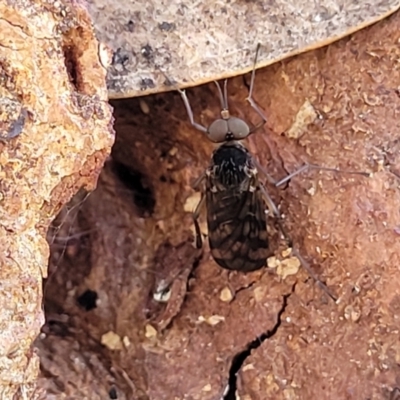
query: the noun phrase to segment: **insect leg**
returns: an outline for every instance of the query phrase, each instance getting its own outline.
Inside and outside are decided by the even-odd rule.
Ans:
[[[198,123],[195,122],[194,119],[193,113],[188,99],[185,91],[178,89],[178,90],[181,95],[183,101],[186,108],[187,112],[191,125],[200,131],[207,133],[208,131],[208,129],[202,125]]]
[[[205,178],[206,177],[206,173],[204,171],[195,181],[192,185],[192,188],[195,190],[197,190],[202,182]]]
[[[292,254],[297,258],[298,258],[302,266],[307,272],[309,275],[316,283],[332,300],[336,302],[337,301],[337,297],[330,291],[326,284],[323,283],[317,276],[312,269],[310,265],[300,254],[297,250],[296,248],[292,247]]]
[[[290,248],[291,246],[292,248],[292,241],[282,223],[282,218],[278,209],[270,196],[264,186],[260,183],[259,182],[259,187],[263,195],[266,202],[268,208],[270,212],[274,217],[278,224],[280,230],[283,235],[285,240]]]
[[[282,222],[282,218],[279,211],[263,185],[259,183],[259,187],[263,195],[267,205],[271,213],[275,216],[277,224],[284,238],[288,245],[292,250],[292,254],[299,260],[302,266],[307,272],[309,275],[326,294],[335,301],[338,299],[333,295],[329,289],[318,277],[314,272],[311,267],[309,263],[304,259],[293,245],[292,240],[288,234]]]
[[[259,173],[263,174],[267,179],[269,182],[270,183],[276,186],[277,186],[277,182],[267,171],[253,156],[252,159],[252,160],[256,167]]]
[[[202,246],[202,240],[200,228],[198,221],[199,216],[202,208],[204,206],[205,200],[205,196],[206,195],[202,194],[201,198],[194,212],[193,213],[193,219],[195,227],[196,235],[196,246],[199,250]]]
[[[306,164],[301,167],[281,180],[277,182],[275,182],[275,186],[278,187],[285,183],[295,176],[309,169],[328,171],[343,173],[360,175],[368,177],[370,176],[370,173],[366,172],[356,171],[351,171],[341,170],[337,168],[333,168],[318,166],[320,165],[310,164]]]
[[[259,106],[257,105],[252,96],[253,92],[255,77],[256,66],[259,50],[261,46],[259,42],[256,49],[256,53],[254,61],[252,73],[251,77],[251,81],[249,90],[249,94],[247,98],[246,99],[261,118],[262,120],[254,127],[250,130],[250,133],[252,133],[266,123],[267,119],[265,115]]]

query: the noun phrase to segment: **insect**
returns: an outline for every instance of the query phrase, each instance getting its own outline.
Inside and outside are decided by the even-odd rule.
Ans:
[[[209,242],[212,256],[219,265],[227,269],[247,272],[256,270],[264,266],[270,253],[268,244],[267,221],[265,210],[265,197],[266,193],[259,181],[256,163],[249,151],[240,141],[246,138],[266,122],[266,117],[252,99],[252,92],[254,84],[255,67],[260,46],[258,44],[250,86],[248,100],[262,120],[253,129],[242,119],[230,115],[227,94],[227,79],[224,83],[223,92],[219,83],[215,82],[218,90],[221,103],[221,117],[213,122],[208,128],[195,122],[190,104],[185,92],[180,91],[184,103],[191,123],[197,129],[206,133],[211,141],[222,144],[212,154],[211,164],[194,185],[196,189],[205,179],[205,190],[199,203],[194,213],[194,220],[196,231],[196,240],[198,248],[202,246],[198,218],[202,207],[206,202]],[[267,196],[267,205],[276,213],[276,207],[272,206],[269,196]]]
[[[223,91],[218,82],[215,82],[219,94],[221,105],[221,117],[210,124],[208,128],[194,121],[193,113],[185,91],[179,90],[183,100],[191,125],[205,133],[212,142],[222,144],[213,152],[210,165],[198,179],[193,186],[195,190],[205,181],[201,199],[193,214],[196,233],[196,244],[199,249],[202,245],[201,233],[198,220],[202,207],[206,205],[209,243],[212,256],[217,263],[223,268],[245,272],[253,271],[261,268],[266,265],[267,259],[270,255],[267,228],[267,216],[265,212],[265,204],[268,208],[270,213],[274,216],[278,226],[292,251],[310,275],[329,296],[334,297],[326,286],[316,276],[309,265],[292,246],[292,242],[282,224],[282,219],[278,210],[267,191],[259,180],[259,173],[263,174],[270,182],[278,186],[286,182],[294,176],[309,168],[314,168],[333,171],[340,170],[307,164],[302,167],[279,182],[275,182],[255,159],[241,142],[257,129],[266,123],[266,118],[252,97],[257,59],[260,47],[260,43],[257,47],[247,100],[261,118],[260,122],[252,128],[242,119],[230,115],[227,94],[227,80],[224,81]],[[359,172],[349,172],[353,173],[366,174]]]
[[[207,220],[211,253],[216,262],[222,267],[233,270],[238,270],[246,272],[255,270],[264,266],[269,255],[265,207],[258,179],[258,173],[250,153],[242,144],[234,140],[229,140],[213,152],[211,164],[205,173],[205,199],[207,211]],[[197,219],[202,205],[200,202],[194,219],[198,238],[199,229]]]

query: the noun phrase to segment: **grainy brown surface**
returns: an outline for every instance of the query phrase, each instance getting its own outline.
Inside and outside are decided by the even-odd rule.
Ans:
[[[117,136],[112,155],[100,177],[98,188],[91,195],[78,198],[70,209],[60,216],[58,228],[49,235],[52,241],[51,274],[46,287],[47,333],[38,342],[43,362],[42,384],[49,388],[48,398],[106,399],[118,394],[118,399],[220,399],[234,371],[238,370],[237,389],[241,399],[391,399],[400,388],[398,315],[400,294],[399,261],[400,192],[399,183],[399,100],[400,13],[323,49],[307,53],[258,72],[254,97],[269,116],[268,124],[249,139],[247,145],[276,179],[295,170],[306,161],[330,167],[373,172],[371,178],[313,170],[293,178],[284,189],[268,188],[285,216],[285,223],[299,250],[339,299],[335,305],[302,270],[283,280],[271,267],[246,275],[224,271],[211,260],[206,246],[199,264],[190,249],[192,222],[185,208],[192,202],[190,184],[207,166],[213,145],[199,132],[190,128],[179,94],[172,93],[114,102]],[[219,113],[214,84],[188,91],[198,121],[208,122]],[[259,120],[244,100],[248,93],[241,76],[229,82],[232,112],[254,123]],[[176,303],[154,307],[154,291],[182,267],[177,286],[169,298]],[[310,104],[315,111],[315,119],[305,128],[300,121],[310,121]],[[297,141],[284,135],[296,131]],[[82,363],[91,367],[83,374]],[[60,346],[70,347],[73,355]]]
[[[399,365],[400,355],[398,302],[400,298],[399,271],[400,244],[398,237],[400,193],[398,169],[400,160],[389,155],[399,152],[400,104],[398,89],[400,71],[395,60],[399,57],[399,15],[329,47],[288,62],[280,69],[267,73],[274,83],[269,85],[268,96],[271,102],[270,125],[279,131],[285,131],[293,117],[283,109],[272,111],[274,103],[292,93],[291,107],[298,108],[307,97],[316,109],[324,113],[320,128],[314,125],[298,142],[313,161],[319,164],[377,171],[370,179],[347,178],[343,176],[318,175],[308,182],[294,179],[291,188],[298,200],[288,202],[288,214],[298,226],[294,231],[303,238],[303,251],[321,265],[321,272],[339,296],[338,304],[320,304],[318,293],[310,292],[306,286],[298,285],[289,299],[277,333],[248,358],[240,373],[240,395],[242,399],[288,398],[351,399],[385,399],[399,383]],[[303,192],[314,184],[316,188],[315,195],[310,196]],[[285,164],[293,170],[290,161]]]
[[[35,383],[39,369],[39,359],[32,345],[44,321],[42,306],[42,278],[46,276],[49,252],[46,235],[49,224],[63,206],[81,186],[93,187],[114,138],[111,123],[112,116],[105,85],[106,70],[99,62],[98,47],[87,12],[80,4],[58,2],[53,5],[36,1],[0,2],[0,233],[0,398],[7,400],[35,398]]]
[[[316,1],[302,0],[251,0],[183,1],[147,0],[128,1],[122,0],[89,0],[88,4],[95,26],[98,38],[112,49],[113,60],[108,72],[108,85],[110,98],[127,98],[171,89],[165,85],[165,74],[181,88],[246,73],[252,66],[254,52],[258,41],[262,44],[259,60],[259,66],[265,66],[293,55],[317,48],[335,41],[384,18],[399,9],[400,0],[367,0],[359,1],[337,0],[320,0]]]

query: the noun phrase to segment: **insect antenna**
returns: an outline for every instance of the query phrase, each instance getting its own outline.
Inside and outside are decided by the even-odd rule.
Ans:
[[[228,102],[227,87],[228,80],[226,79],[225,78],[224,85],[224,92],[225,104],[227,110],[228,108]]]
[[[221,87],[218,81],[214,81],[218,91],[221,105],[221,112],[226,111],[230,112],[229,111],[228,103],[227,90],[227,79],[225,79],[224,82],[224,88],[223,93]]]

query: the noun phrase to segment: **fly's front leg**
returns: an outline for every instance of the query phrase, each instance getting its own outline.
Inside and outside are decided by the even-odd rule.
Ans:
[[[260,47],[260,43],[258,43],[252,71],[251,80],[248,97],[246,99],[249,103],[251,106],[261,118],[262,120],[250,130],[250,133],[252,133],[256,130],[261,127],[266,123],[267,119],[265,115],[259,106],[252,97],[253,93],[255,77],[256,66]]]
[[[191,108],[190,103],[188,99],[185,91],[178,89],[179,93],[180,93],[186,109],[191,125],[200,131],[207,133],[208,133],[208,129],[202,125],[198,123],[197,124],[194,120],[193,112]]]

